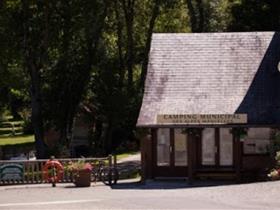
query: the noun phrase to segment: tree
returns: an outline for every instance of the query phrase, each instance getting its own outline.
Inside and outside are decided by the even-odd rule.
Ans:
[[[188,15],[192,32],[211,32],[226,31],[227,29],[228,23],[230,20],[230,14],[229,9],[230,5],[230,1],[226,0],[214,0],[210,1],[202,0],[185,0],[186,2]]]
[[[30,87],[32,113],[31,117],[34,130],[36,147],[37,155],[38,158],[47,158],[46,150],[46,146],[44,142],[44,132],[42,110],[42,83],[41,79],[42,77],[42,73],[45,69],[47,65],[48,39],[49,28],[48,21],[48,3],[43,3],[39,1],[32,3],[28,0],[21,0],[22,14],[22,18],[23,22],[22,29],[23,29],[22,34],[23,45],[21,49],[23,54],[24,64],[30,76],[31,88]]]
[[[5,0],[0,3],[0,87],[0,105],[7,108],[11,103],[7,103],[12,97],[31,101],[32,118],[39,157],[47,157],[47,146],[44,142],[44,131],[50,129],[56,129],[60,136],[58,144],[67,145],[72,130],[74,117],[81,102],[92,104],[95,122],[94,146],[98,146],[106,153],[112,152],[112,148],[125,141],[135,140],[135,126],[141,103],[148,63],[148,59],[153,32],[202,32],[234,30],[279,30],[279,2],[275,0],[258,1],[250,0],[215,0],[211,1],[201,0],[114,0],[73,0],[65,1],[59,0],[39,1],[23,0]],[[30,98],[26,97],[26,90],[30,90]]]
[[[150,1],[126,0],[119,0],[114,2],[113,6],[109,11],[108,21],[106,23],[103,32],[97,58],[99,61],[92,76],[91,100],[95,107],[96,119],[96,124],[94,145],[99,145],[107,154],[121,142],[134,138],[133,130],[134,131],[140,105],[146,67],[141,68],[142,64],[147,65],[148,54],[153,30],[158,16],[163,3],[159,0]]]
[[[233,31],[252,31],[250,30],[257,31],[279,31],[280,27],[280,2],[277,0],[267,0],[263,1],[251,0],[238,0],[233,2],[230,6],[230,11],[232,15],[231,21],[229,24],[228,30]]]
[[[13,12],[13,7],[17,6],[16,2],[8,6],[4,1],[1,1],[0,12],[0,44],[1,48],[0,53],[0,105],[0,112],[6,109],[10,108],[12,113],[14,117],[18,117],[18,113],[23,107],[28,99],[28,90],[26,89],[26,85],[28,81],[25,74],[22,70],[22,60],[20,54],[18,50],[19,43],[14,41],[15,33],[12,29],[15,24],[12,20]]]
[[[44,112],[48,113],[47,122],[58,130],[60,134],[60,144],[67,144],[72,130],[74,117],[80,103],[87,92],[88,84],[90,80],[90,76],[96,61],[96,55],[102,31],[110,1],[99,1],[68,1],[64,4],[57,5],[57,10],[60,11],[61,22],[55,35],[56,41],[50,51],[58,52],[52,59],[52,68],[49,69],[48,83],[50,87],[47,89],[46,104],[49,108]],[[61,38],[59,34],[63,34]]]
[[[143,54],[142,69],[140,77],[140,83],[139,87],[142,91],[144,87],[144,84],[147,72],[148,64],[148,58],[151,45],[152,35],[156,23],[156,19],[158,18],[160,11],[160,9],[162,2],[161,0],[154,0],[153,2],[152,11],[147,31],[145,44]]]
[[[188,8],[188,12],[190,20],[192,33],[193,32],[202,32],[204,31],[205,23],[205,19],[204,6],[202,0],[186,0],[186,1]]]
[[[36,1],[24,0],[18,1],[6,0],[1,9],[5,12],[1,17],[5,23],[10,23],[4,25],[3,31],[11,31],[11,39],[15,44],[2,48],[16,53],[15,60],[7,59],[3,65],[7,67],[13,62],[15,66],[19,66],[18,69],[25,70],[29,78],[32,114],[32,121],[34,129],[37,154],[38,158],[44,158],[48,156],[47,151],[47,146],[44,142],[44,130],[50,127],[58,130],[60,134],[60,143],[65,144],[67,136],[71,130],[74,116],[78,105],[85,94],[94,63],[100,37],[110,1],[103,1],[99,0],[93,1]],[[5,51],[1,50],[0,56],[4,59]]]

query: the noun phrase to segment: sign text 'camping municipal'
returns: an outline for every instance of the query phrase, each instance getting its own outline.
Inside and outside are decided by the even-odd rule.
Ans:
[[[159,114],[161,115],[157,115],[157,123],[160,124],[191,124],[195,125],[200,124],[243,124],[247,123],[247,114]]]

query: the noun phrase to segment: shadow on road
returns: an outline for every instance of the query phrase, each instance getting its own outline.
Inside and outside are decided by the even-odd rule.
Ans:
[[[122,190],[126,189],[127,190],[132,189],[132,190],[136,189],[143,190],[147,190],[156,189],[154,190],[161,189],[176,189],[187,188],[206,187],[210,187],[228,185],[236,184],[235,182],[229,181],[210,181],[206,180],[200,181],[196,181],[191,184],[189,184],[187,180],[168,180],[164,181],[160,180],[150,180],[145,182],[147,183],[142,183],[139,181],[134,181],[128,181],[119,183],[115,185],[110,186],[114,190]]]
[[[204,187],[208,187],[226,185],[236,184],[236,182],[230,181],[205,180],[197,180],[191,184],[189,184],[187,180],[169,180],[171,179],[165,180],[149,180],[144,183],[142,183],[137,179],[131,179],[136,173],[140,174],[140,164],[141,164],[140,160],[136,159],[131,159],[133,160],[128,160],[120,162],[117,165],[118,170],[119,174],[119,179],[118,184],[110,186],[113,190],[134,189],[144,190],[157,189],[176,189],[185,188]]]

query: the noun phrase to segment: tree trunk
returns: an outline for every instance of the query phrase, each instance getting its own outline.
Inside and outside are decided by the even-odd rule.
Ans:
[[[105,147],[106,155],[111,154],[112,152],[112,127],[113,129],[112,124],[112,122],[109,118],[109,120],[106,131],[105,140]]]
[[[103,127],[103,123],[100,119],[96,119],[95,128],[93,142],[95,149],[100,149],[102,148],[102,142],[101,138],[102,138]],[[97,150],[95,151],[98,152]]]
[[[188,9],[188,14],[190,18],[191,28],[192,32],[196,32],[197,28],[197,19],[196,15],[192,1],[193,0],[186,0],[187,5]]]
[[[134,91],[133,84],[133,74],[134,54],[134,44],[133,33],[134,13],[134,5],[135,1],[133,0],[122,0],[122,4],[125,16],[126,25],[127,35],[127,61],[128,81],[128,91],[129,95],[133,95]]]
[[[154,5],[152,12],[152,16],[149,23],[149,26],[146,37],[146,41],[145,46],[143,59],[142,68],[139,87],[142,92],[143,92],[144,88],[144,85],[147,72],[148,64],[149,54],[151,43],[152,35],[155,23],[157,18],[159,14],[160,4],[160,0],[155,0]]]
[[[123,86],[124,81],[125,67],[124,63],[123,52],[122,48],[123,44],[122,34],[123,26],[122,21],[120,15],[119,1],[115,0],[117,1],[114,1],[115,5],[115,9],[117,24],[117,38],[118,36],[117,44],[118,48],[119,66],[119,88],[121,89]]]
[[[187,5],[188,9],[188,14],[190,18],[191,26],[192,33],[193,32],[203,32],[204,28],[204,21],[205,21],[204,17],[204,13],[203,4],[202,0],[195,0],[195,4],[194,5],[193,0],[186,0]]]
[[[202,0],[197,0],[197,4],[199,17],[198,27],[197,32],[203,32],[204,30],[204,12]]]
[[[40,77],[38,71],[35,67],[33,64],[29,65],[29,70],[31,78],[31,103],[32,113],[31,117],[34,130],[35,138],[35,142],[37,154],[37,158],[39,159],[43,159],[48,158],[46,152],[46,148],[47,148],[44,142],[44,133],[42,115],[42,106],[41,101],[42,103],[41,95],[40,86]]]
[[[42,159],[47,158],[46,150],[46,146],[44,142],[44,134],[42,114],[42,108],[41,87],[40,68],[38,64],[36,64],[36,60],[42,60],[38,58],[34,52],[36,51],[38,46],[32,46],[31,33],[29,30],[30,26],[30,17],[32,17],[32,14],[30,14],[29,5],[29,0],[22,0],[23,14],[24,15],[23,19],[23,30],[24,30],[23,34],[24,42],[23,40],[24,57],[26,64],[31,80],[31,107],[32,109],[31,118],[34,130],[35,138],[35,143],[37,154],[37,159]]]
[[[90,22],[85,26],[86,32],[86,40],[87,44],[85,52],[85,63],[83,63],[84,69],[83,73],[79,77],[79,84],[75,85],[75,95],[70,94],[71,88],[67,88],[67,93],[63,103],[62,108],[64,110],[64,114],[60,122],[60,132],[61,134],[60,143],[64,145],[69,143],[68,141],[68,137],[72,130],[73,126],[73,120],[75,116],[78,107],[82,99],[88,85],[90,78],[90,74],[94,63],[96,59],[96,55],[100,38],[102,34],[102,31],[110,2],[108,0],[103,4],[104,8],[101,8],[101,14],[97,18],[97,20],[93,19],[91,16],[92,11],[87,11],[86,15],[88,15],[87,18]],[[66,52],[69,50],[70,40],[69,34],[70,34],[71,23],[69,21],[71,17],[66,11],[65,16],[65,28],[64,26],[65,35],[63,45],[64,51]],[[63,59],[67,62],[69,56],[65,53],[65,57]],[[69,8],[69,4],[66,4],[66,9]],[[65,92],[65,88],[63,91]]]

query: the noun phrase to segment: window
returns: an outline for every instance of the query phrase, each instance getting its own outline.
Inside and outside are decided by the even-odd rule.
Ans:
[[[186,133],[183,132],[183,129],[175,129],[174,132],[174,138],[175,156],[175,166],[187,166],[187,137]]]
[[[215,129],[213,128],[204,128],[202,134],[202,165],[215,165],[215,160],[216,150],[217,148],[215,144]]]
[[[159,128],[157,132],[157,139],[158,137],[157,146],[157,165],[160,166],[169,166],[170,164],[170,130],[166,128]]]
[[[268,149],[270,144],[270,139],[271,129],[269,128],[249,128],[246,136],[245,136],[241,139],[243,142],[243,148],[244,154],[264,154],[268,153]]]

